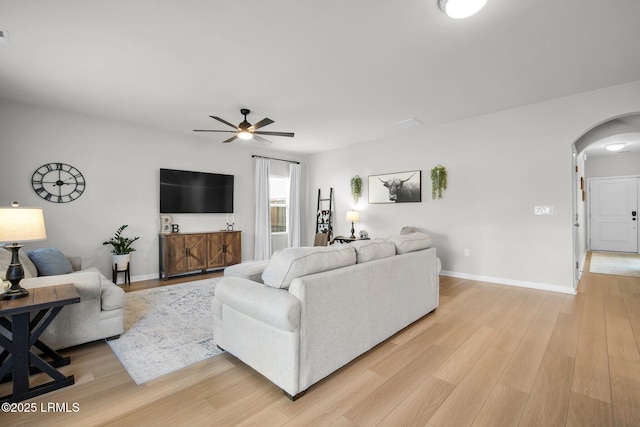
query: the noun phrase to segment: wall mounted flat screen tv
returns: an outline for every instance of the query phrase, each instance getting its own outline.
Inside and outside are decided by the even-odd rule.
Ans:
[[[233,213],[234,205],[234,176],[230,175],[200,172],[165,169],[160,169],[160,213]]]

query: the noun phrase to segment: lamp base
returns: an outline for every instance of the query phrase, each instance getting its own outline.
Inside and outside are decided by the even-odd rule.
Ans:
[[[17,289],[10,288],[2,294],[0,294],[0,300],[8,300],[21,298],[26,297],[30,294],[28,290],[21,287],[15,288]]]
[[[12,257],[11,262],[6,271],[6,278],[11,284],[8,290],[1,294],[0,295],[0,299],[4,300],[9,299],[15,299],[25,297],[29,295],[29,291],[21,287],[19,283],[24,277],[24,270],[19,260],[19,250],[22,246],[15,243],[5,248],[12,250]]]

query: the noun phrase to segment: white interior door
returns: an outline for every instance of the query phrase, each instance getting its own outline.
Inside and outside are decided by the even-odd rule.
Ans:
[[[621,178],[595,178],[590,180],[589,195],[590,230],[590,250],[628,252],[638,252],[638,181],[639,177],[623,177]]]

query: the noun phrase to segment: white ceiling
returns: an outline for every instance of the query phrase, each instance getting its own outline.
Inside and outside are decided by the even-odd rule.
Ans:
[[[438,9],[436,0],[326,0],[319,3],[295,0],[135,0],[0,0],[0,30],[8,32],[10,44],[0,44],[0,97],[72,110],[194,136],[192,129],[224,129],[224,125],[207,117],[213,114],[239,124],[241,107],[251,108],[250,123],[268,116],[276,122],[263,130],[296,132],[295,138],[271,137],[273,150],[315,152],[387,137],[404,131],[395,122],[415,118],[429,126],[640,79],[640,0],[566,0],[550,2],[526,0],[489,0],[482,12],[466,20],[451,20]],[[229,134],[196,134],[205,143],[220,143]]]

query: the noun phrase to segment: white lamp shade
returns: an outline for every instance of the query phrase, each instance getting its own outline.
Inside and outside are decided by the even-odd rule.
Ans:
[[[14,243],[21,242],[42,240],[46,239],[46,232],[43,212],[41,208],[1,207],[0,207],[0,242],[9,242]]]
[[[349,221],[353,222],[357,222],[360,220],[359,211],[352,210],[348,210],[346,216],[346,220]]]
[[[487,0],[439,0],[439,7],[450,17],[456,19],[462,19],[470,16],[476,13],[485,6]]]

